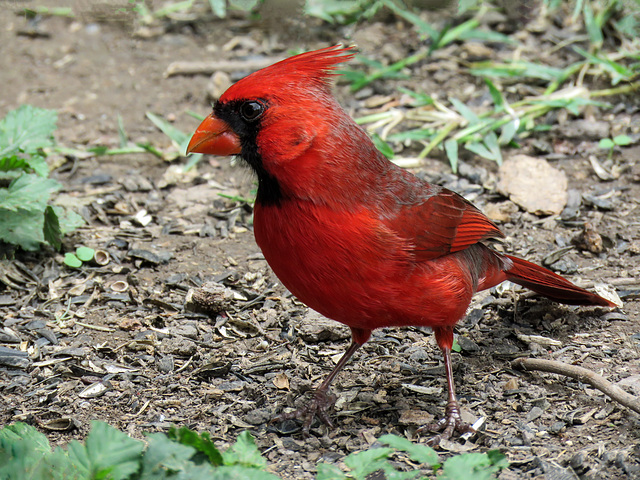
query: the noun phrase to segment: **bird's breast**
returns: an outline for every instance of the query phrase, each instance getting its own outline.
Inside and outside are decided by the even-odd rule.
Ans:
[[[269,264],[278,278],[293,294],[310,307],[328,317],[351,326],[368,329],[396,325],[430,325],[447,322],[446,305],[441,307],[432,304],[453,288],[457,278],[463,278],[450,268],[440,266],[438,271],[445,271],[437,278],[426,271],[438,264],[414,263],[409,244],[390,232],[370,210],[339,211],[307,202],[284,201],[276,205],[256,205],[254,215],[254,231],[256,240]],[[435,319],[429,310],[438,309],[442,319]],[[453,258],[441,261],[456,264]]]

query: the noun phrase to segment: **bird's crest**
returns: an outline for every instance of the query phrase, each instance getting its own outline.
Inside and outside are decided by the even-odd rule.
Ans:
[[[226,97],[240,97],[245,92],[260,96],[260,91],[271,92],[280,92],[282,87],[287,90],[286,86],[295,87],[304,89],[306,87],[329,88],[331,76],[336,75],[335,70],[338,64],[351,60],[355,55],[355,46],[346,47],[339,45],[329,47],[304,53],[285,59],[255,72],[236,83],[223,95],[222,100]]]

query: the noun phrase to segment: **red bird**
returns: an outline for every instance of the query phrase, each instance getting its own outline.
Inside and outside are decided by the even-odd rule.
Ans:
[[[557,302],[578,305],[616,306],[607,300],[581,288],[546,269],[513,256],[501,254],[484,245],[481,241],[504,236],[495,224],[463,197],[442,187],[427,183],[389,161],[376,148],[366,133],[340,106],[331,94],[331,78],[337,65],[354,57],[353,49],[335,46],[291,57],[254,73],[234,84],[223,94],[193,136],[186,151],[220,155],[240,155],[258,176],[258,187],[254,213],[254,237],[275,274],[294,295],[316,311],[351,328],[352,343],[328,378],[319,386],[310,405],[281,418],[304,417],[304,433],[308,433],[314,415],[330,425],[327,413],[336,398],[329,394],[329,384],[357,349],[369,339],[372,331],[381,327],[431,326],[443,354],[449,391],[445,418],[428,428],[443,431],[441,438],[450,438],[453,432],[469,429],[461,421],[451,368],[451,353],[454,326],[464,315],[474,293],[508,280],[526,287]]]

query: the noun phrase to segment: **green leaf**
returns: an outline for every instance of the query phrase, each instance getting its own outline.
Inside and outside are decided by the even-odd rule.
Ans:
[[[497,450],[489,450],[486,454],[491,464],[501,469],[509,466],[509,463],[505,455],[501,451]]]
[[[484,78],[485,84],[488,86],[490,94],[496,107],[496,110],[499,111],[503,110],[505,105],[505,101],[501,93],[492,81],[488,78]]]
[[[450,101],[454,107],[460,114],[464,118],[471,124],[479,123],[480,120],[478,116],[468,107],[462,102],[457,99],[452,97]]]
[[[0,172],[8,172],[16,170],[20,170],[27,173],[30,171],[30,167],[29,163],[26,159],[18,157],[17,155],[12,155],[0,158]]]
[[[601,27],[598,23],[594,17],[593,11],[590,1],[585,1],[583,9],[583,14],[585,26],[591,43],[597,50],[602,46],[603,42],[603,37]]]
[[[416,129],[412,130],[409,130],[392,134],[387,139],[394,142],[404,142],[405,140],[420,141],[427,141],[431,139],[434,135],[435,131],[431,129]]]
[[[158,479],[168,477],[168,472],[181,472],[188,468],[189,459],[197,452],[193,447],[182,445],[171,440],[161,433],[155,433],[147,436],[149,445],[142,459],[142,479]]]
[[[415,92],[406,88],[402,87],[398,87],[399,91],[408,95],[413,98],[416,102],[411,106],[415,107],[424,106],[433,104],[433,100],[432,96],[422,92]]]
[[[91,478],[91,462],[84,444],[83,444],[75,440],[68,444],[66,453],[59,446],[53,453],[59,455],[66,454],[68,457],[71,464],[75,470],[77,470],[79,477],[85,479]]]
[[[210,480],[280,480],[280,478],[270,473],[253,468],[236,465],[234,466],[221,466],[212,470],[212,474],[210,476],[198,475],[194,475],[190,470],[185,477],[185,480],[197,479]]]
[[[458,14],[462,14],[466,12],[468,10],[474,7],[476,7],[479,2],[479,0],[459,0],[458,5]]]
[[[317,466],[317,471],[316,480],[346,480],[348,477],[335,465],[324,463],[318,463]]]
[[[142,442],[129,437],[124,433],[103,422],[94,421],[90,432],[85,442],[85,446],[94,478],[109,478],[113,480],[119,480],[127,478],[139,470],[141,456],[144,446]]]
[[[52,193],[62,187],[59,183],[52,179],[47,179],[31,174],[24,174],[12,181],[8,188],[0,188],[0,207],[6,210],[13,211],[23,210],[40,213],[42,215],[49,199]]]
[[[502,126],[499,142],[500,145],[508,145],[512,141],[518,130],[519,121],[515,119],[507,123]]]
[[[208,432],[203,432],[199,434],[185,427],[178,429],[172,426],[168,433],[169,438],[174,439],[183,445],[186,445],[194,448],[199,452],[207,457],[209,463],[213,465],[222,465],[223,463],[222,455],[211,440]]]
[[[237,438],[236,442],[226,451],[222,454],[224,465],[240,465],[248,467],[265,468],[266,466],[266,460],[261,455],[251,435],[248,431],[243,431]]]
[[[221,18],[225,18],[226,16],[226,0],[209,0],[209,4],[213,13],[218,17]]]
[[[20,152],[31,154],[35,153],[40,149],[54,145],[52,135],[56,128],[57,115],[56,111],[34,107],[30,105],[22,105],[18,109],[8,112],[5,118],[0,121],[0,158]]]
[[[610,149],[615,147],[615,144],[613,140],[609,138],[604,138],[599,141],[599,148],[606,149]]]
[[[34,251],[39,249],[41,244],[44,240],[43,229],[44,231],[44,215],[43,211],[14,210],[8,210],[0,207],[0,239],[8,243],[19,246],[23,249],[29,251]]]
[[[632,69],[630,69],[619,63],[613,61],[601,55],[595,55],[576,46],[572,49],[583,56],[593,64],[601,66],[603,70],[611,75],[611,83],[614,85],[618,84],[621,80],[630,80],[635,76],[636,72]]]
[[[44,156],[37,154],[32,154],[27,160],[27,162],[32,170],[33,168],[34,173],[41,177],[47,177],[49,173],[49,169],[48,165]]]
[[[85,224],[83,217],[71,210],[65,209],[61,207],[57,206],[52,206],[58,218],[59,223],[61,231],[63,235],[69,233],[73,231],[79,227]]]
[[[146,115],[154,124],[158,128],[173,141],[179,152],[185,152],[191,137],[191,136],[181,131],[164,119],[148,111]]]
[[[29,157],[25,158],[15,155],[11,155],[6,157],[0,158],[0,171],[11,172],[16,170],[28,173],[35,173],[42,177],[48,177],[48,166],[44,157],[35,153]]]
[[[395,451],[391,448],[375,448],[364,451],[351,454],[344,458],[344,463],[353,470],[352,476],[359,479],[360,478],[364,479],[368,475],[384,467],[383,465],[387,464],[389,455]]]
[[[79,260],[83,262],[87,262],[91,261],[94,257],[95,253],[95,250],[91,248],[83,246],[79,246],[76,250],[75,254]]]
[[[118,112],[117,119],[118,128],[119,146],[120,148],[124,148],[127,146],[128,142],[128,137],[126,133],[124,125],[123,120],[120,114]]]
[[[444,146],[445,152],[448,158],[453,172],[457,174],[458,160],[458,142],[454,139],[449,139],[444,142]]]
[[[260,0],[230,0],[230,5],[238,9],[243,11],[248,12],[255,8],[257,4],[258,4]]]
[[[42,471],[41,467],[43,459],[52,451],[47,438],[31,426],[20,422],[13,425],[6,426],[0,430],[0,479],[15,479],[36,480]]]
[[[454,338],[453,344],[451,348],[452,351],[458,353],[462,352],[461,351],[461,347],[456,338]]]
[[[625,135],[618,135],[613,138],[613,141],[616,145],[621,146],[625,146],[630,144],[633,142],[631,138],[629,136]]]
[[[423,59],[428,55],[428,51],[424,50],[404,58],[387,66],[383,66],[381,63],[358,54],[356,58],[362,63],[370,65],[375,65],[375,67],[371,73],[367,75],[359,81],[356,81],[351,84],[351,91],[356,91],[376,80],[383,78],[406,78],[406,75],[402,74],[400,70]]]
[[[493,154],[486,146],[479,142],[473,142],[464,145],[466,149],[484,158],[491,160],[496,161],[496,160]]]
[[[499,43],[503,43],[511,45],[519,43],[517,41],[509,36],[502,33],[490,30],[476,28],[467,31],[461,32],[458,37],[458,40],[463,41],[469,41],[473,40],[485,42]]]
[[[504,63],[491,62],[479,62],[473,64],[470,73],[477,76],[488,77],[526,77],[535,78],[548,81],[553,81],[566,77],[565,69],[562,69],[545,65],[522,61],[516,61]]]
[[[489,480],[495,478],[494,474],[508,465],[503,455],[498,452],[491,455],[479,453],[468,453],[452,457],[446,460],[443,466],[442,475],[438,478],[444,480],[467,480],[471,479],[478,480]]]
[[[386,142],[377,134],[373,134],[371,137],[373,142],[376,147],[386,158],[390,159],[394,159],[395,154],[391,146]]]
[[[501,150],[496,133],[494,131],[490,131],[483,139],[484,143],[490,151],[492,155],[492,159],[499,165],[503,164],[502,163],[502,157]]]
[[[461,39],[465,35],[474,30],[478,27],[480,23],[477,18],[473,18],[453,27],[448,29],[444,35],[442,35],[438,43],[438,48],[441,48],[453,42]]]
[[[392,0],[383,0],[385,5],[396,14],[404,19],[413,25],[422,37],[434,40],[439,37],[439,32],[428,23],[423,20],[417,15],[399,6]]]
[[[425,445],[413,443],[407,439],[396,435],[388,434],[380,437],[379,441],[384,444],[396,449],[407,453],[412,460],[421,463],[425,463],[431,466],[439,464],[439,458],[437,453],[431,448]]]
[[[79,268],[82,266],[82,262],[74,253],[68,252],[66,252],[64,258],[64,264],[72,268]]]
[[[43,238],[47,242],[54,247],[55,251],[59,251],[61,247],[62,234],[57,214],[56,213],[52,206],[47,206],[44,213]]]

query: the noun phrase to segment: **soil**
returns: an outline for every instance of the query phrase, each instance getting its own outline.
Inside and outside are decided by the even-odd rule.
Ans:
[[[286,479],[313,479],[317,462],[339,463],[349,453],[369,448],[381,434],[394,433],[425,443],[415,429],[444,413],[446,387],[441,355],[428,328],[382,329],[357,353],[333,385],[338,398],[332,429],[317,423],[306,440],[296,424],[269,425],[270,418],[308,394],[330,370],[349,343],[349,330],[306,309],[277,282],[253,240],[250,205],[229,197],[250,197],[255,186],[250,172],[223,159],[204,157],[191,173],[175,172],[186,160],[166,161],[148,153],[94,156],[52,156],[52,175],[65,186],[57,202],[75,206],[88,223],[64,240],[63,253],[81,244],[109,253],[107,265],[87,264],[76,270],[64,266],[61,254],[46,248],[39,253],[19,253],[1,264],[2,346],[29,352],[28,360],[17,366],[0,366],[0,424],[25,421],[37,426],[55,445],[86,437],[92,420],[103,420],[137,438],[178,424],[209,433],[222,449],[248,428],[269,461],[269,470]],[[582,201],[574,218],[538,217],[522,211],[495,191],[497,165],[475,157],[466,157],[460,176],[452,175],[446,159],[430,158],[413,172],[465,194],[484,210],[498,203],[507,212],[500,225],[507,237],[497,248],[538,262],[573,240],[589,222],[604,241],[605,251],[595,254],[577,247],[567,253],[552,267],[589,289],[601,283],[616,289],[625,306],[617,310],[561,306],[510,287],[480,293],[456,331],[461,351],[453,355],[456,384],[465,417],[487,417],[484,430],[467,441],[444,442],[438,447],[443,458],[461,451],[503,450],[512,464],[500,478],[640,478],[640,416],[586,384],[558,375],[513,370],[509,362],[518,357],[538,357],[586,367],[635,395],[640,395],[640,200],[639,163],[640,95],[609,98],[614,108],[589,107],[581,117],[548,118],[553,130],[522,139],[516,152],[542,157],[567,174],[570,189],[583,198],[596,198],[595,204]],[[0,69],[0,115],[25,103],[59,111],[57,143],[77,149],[119,145],[118,117],[131,141],[171,152],[171,141],[144,116],[149,111],[162,116],[183,132],[192,132],[199,122],[185,112],[209,113],[208,75],[164,75],[172,61],[275,60],[297,51],[356,41],[365,55],[387,62],[409,56],[422,41],[414,31],[396,18],[381,17],[344,28],[300,18],[285,22],[253,20],[241,14],[219,21],[195,7],[192,16],[164,18],[144,27],[124,2],[120,12],[110,3],[70,2],[76,17],[44,16],[32,20],[17,12],[22,2],[1,3],[0,41],[5,68]],[[477,45],[455,43],[412,67],[409,78],[380,80],[354,96],[343,81],[336,88],[337,97],[356,117],[370,112],[365,102],[386,95],[398,100],[398,86],[482,104],[484,83],[461,69],[474,55],[505,56],[504,45],[481,51]],[[626,133],[636,139],[636,145],[616,150],[610,164],[624,173],[609,182],[597,178],[588,156],[604,154],[597,147],[598,135],[584,128],[584,121],[605,123],[605,136]],[[186,293],[208,281],[226,287],[224,300],[204,314],[185,309]],[[532,57],[548,50],[558,30],[523,29],[517,34],[525,54]],[[523,94],[535,85],[514,84],[506,91]],[[415,156],[422,146],[413,144],[399,156]],[[249,73],[251,69],[230,71],[231,82]],[[594,89],[608,86],[603,79],[589,77]],[[558,49],[558,63],[572,55]]]

